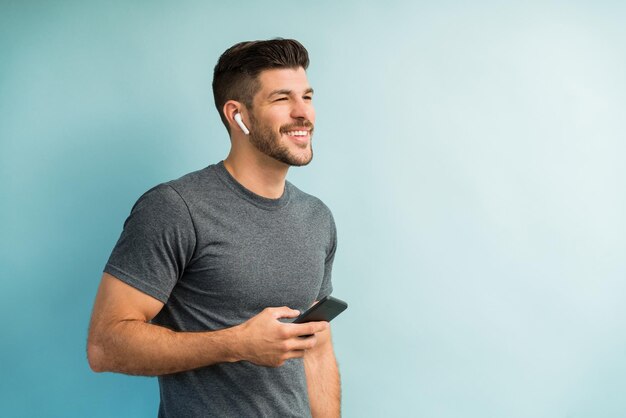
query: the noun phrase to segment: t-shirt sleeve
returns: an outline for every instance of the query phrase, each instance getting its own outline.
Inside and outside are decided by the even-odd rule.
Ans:
[[[329,243],[327,249],[327,255],[325,260],[324,275],[321,288],[317,298],[319,300],[331,294],[333,290],[332,281],[332,270],[337,244],[337,235],[336,226],[331,213],[330,215],[330,238]]]
[[[187,205],[177,191],[167,184],[162,184],[150,190],[140,197],[124,224],[123,230],[104,269],[108,273],[143,292],[166,304],[172,290],[192,257],[196,242],[195,229]]]

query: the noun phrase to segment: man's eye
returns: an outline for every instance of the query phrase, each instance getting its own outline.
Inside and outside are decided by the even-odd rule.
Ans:
[[[283,101],[288,99],[285,97],[280,97],[282,98],[278,98],[274,101]]]
[[[312,96],[304,96],[304,99],[307,100],[312,100]]]

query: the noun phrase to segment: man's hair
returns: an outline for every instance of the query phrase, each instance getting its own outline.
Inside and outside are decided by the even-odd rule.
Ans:
[[[277,38],[270,40],[240,42],[226,50],[220,57],[215,67],[212,86],[216,108],[226,128],[230,132],[228,121],[223,112],[223,106],[229,100],[235,100],[244,104],[247,108],[251,109],[253,98],[260,88],[258,77],[261,72],[265,70],[279,68],[291,68],[295,69],[301,67],[306,70],[309,64],[308,52],[297,40]]]

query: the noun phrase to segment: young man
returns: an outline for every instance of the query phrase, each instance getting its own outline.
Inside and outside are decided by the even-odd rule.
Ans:
[[[307,50],[296,40],[276,40],[239,43],[223,53],[215,67],[213,85],[216,106],[231,138],[231,151],[224,161],[149,190],[138,200],[125,223],[124,230],[107,263],[94,306],[88,341],[88,360],[93,370],[159,376],[161,399],[159,417],[204,416],[237,417],[268,416],[340,416],[340,382],[328,323],[286,324],[281,318],[292,318],[332,291],[331,272],[336,246],[336,229],[329,209],[317,198],[307,195],[285,180],[289,167],[307,165],[311,160],[315,114],[312,102],[313,91],[305,74],[309,62]]]

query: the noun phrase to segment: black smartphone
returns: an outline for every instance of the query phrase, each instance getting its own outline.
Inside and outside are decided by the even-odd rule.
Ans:
[[[344,311],[348,307],[347,303],[337,298],[327,295],[291,322],[294,323],[303,323],[315,321],[330,321]]]

